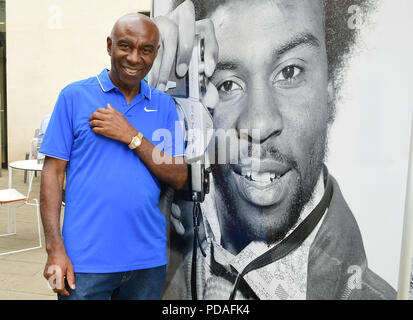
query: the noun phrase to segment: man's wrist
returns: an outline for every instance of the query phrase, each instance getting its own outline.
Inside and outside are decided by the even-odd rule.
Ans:
[[[62,251],[65,251],[65,247],[64,246],[63,241],[57,241],[55,242],[47,242],[46,245],[46,252],[49,254],[51,254]]]

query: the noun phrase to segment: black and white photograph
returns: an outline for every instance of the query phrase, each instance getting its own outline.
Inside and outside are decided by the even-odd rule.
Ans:
[[[409,23],[407,12],[413,6],[407,1],[394,2],[384,1],[172,1],[154,0],[154,17],[162,36],[161,50],[150,76],[150,84],[173,95],[180,83],[174,78],[183,78],[189,68],[189,81],[201,82],[205,89],[198,98],[211,115],[214,130],[224,129],[226,142],[219,144],[217,134],[208,147],[206,164],[210,163],[208,192],[199,204],[200,226],[194,237],[193,220],[194,202],[176,196],[171,211],[170,261],[164,299],[206,299],[337,300],[396,299],[400,258],[412,112],[409,79],[411,47],[405,38]],[[195,35],[202,39],[202,56],[196,73],[191,66],[192,49],[200,44],[193,40]],[[234,141],[240,148],[228,147]],[[177,93],[177,105],[182,100]]]

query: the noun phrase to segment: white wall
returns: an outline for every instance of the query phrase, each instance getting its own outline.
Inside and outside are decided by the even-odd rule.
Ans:
[[[110,67],[110,61],[106,51],[106,38],[109,34],[115,21],[125,13],[141,11],[150,11],[151,0],[38,0],[11,0],[6,2],[7,40],[7,62],[8,134],[9,162],[20,159],[24,159],[25,154],[29,149],[29,143],[34,134],[35,129],[39,127],[42,117],[46,114],[51,112],[61,89],[69,83],[98,74],[105,67]]]

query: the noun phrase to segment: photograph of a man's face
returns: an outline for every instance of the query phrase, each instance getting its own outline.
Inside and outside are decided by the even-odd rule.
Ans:
[[[232,295],[236,299],[396,299],[395,288],[369,268],[363,241],[363,235],[337,181],[326,164],[329,148],[329,132],[334,125],[341,95],[343,75],[359,33],[359,18],[366,22],[377,9],[379,1],[359,0],[338,1],[332,0],[273,0],[257,1],[235,0],[215,1],[155,1],[155,19],[162,35],[161,52],[152,72],[150,81],[153,86],[164,89],[169,76],[167,65],[176,59],[176,74],[183,76],[187,70],[188,53],[192,48],[189,34],[196,33],[205,39],[205,63],[200,71],[209,83],[203,102],[211,111],[214,129],[225,130],[229,141],[236,141],[240,148],[225,148],[224,152],[215,144],[217,158],[226,161],[213,161],[210,191],[202,205],[201,241],[207,257],[198,254],[196,270],[191,270],[192,253],[192,203],[177,199],[173,205],[171,217],[171,264],[164,298],[191,298],[191,273],[196,272],[197,299],[227,299]],[[245,267],[270,250],[289,242],[288,238],[299,237],[301,242],[285,254],[243,274]],[[309,227],[299,227],[319,212],[322,217]],[[166,5],[170,6],[162,16],[156,16],[156,9]]]

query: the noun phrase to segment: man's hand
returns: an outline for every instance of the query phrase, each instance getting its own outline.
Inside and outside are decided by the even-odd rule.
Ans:
[[[188,170],[185,162],[184,157],[173,157],[166,154],[155,146],[152,142],[143,137],[140,147],[133,150],[140,158],[149,170],[159,179],[176,189],[182,188],[187,180]],[[90,126],[95,133],[100,134],[108,138],[122,142],[129,145],[134,137],[138,134],[138,130],[133,127],[126,119],[123,115],[108,104],[107,109],[102,108],[98,110],[90,116]],[[165,157],[165,162],[159,164],[153,154]]]
[[[195,21],[195,11],[192,1],[187,0],[167,15],[156,17],[154,20],[160,32],[161,38],[161,46],[159,50],[158,55],[153,65],[150,75],[150,84],[160,90],[164,91],[166,87],[175,60],[176,58],[176,73],[179,77],[183,77],[186,73],[190,62],[194,45],[195,34],[199,34],[204,40],[205,45],[204,52],[205,65],[201,66],[199,72],[204,74],[209,78],[213,75],[218,59],[218,44],[215,36],[214,25],[210,19]],[[214,108],[218,102],[219,98],[217,88],[210,82],[202,102],[207,108]]]
[[[139,133],[126,119],[123,115],[115,109],[108,103],[107,108],[100,108],[90,116],[90,126],[95,133],[100,134],[111,139],[119,141],[128,144],[133,140],[131,139]]]
[[[48,280],[51,287],[55,293],[59,293],[64,296],[70,296],[69,292],[65,289],[65,277],[68,284],[71,289],[75,291],[75,279],[73,266],[63,246],[61,249],[57,249],[48,253],[48,258],[45,267],[43,275]]]

